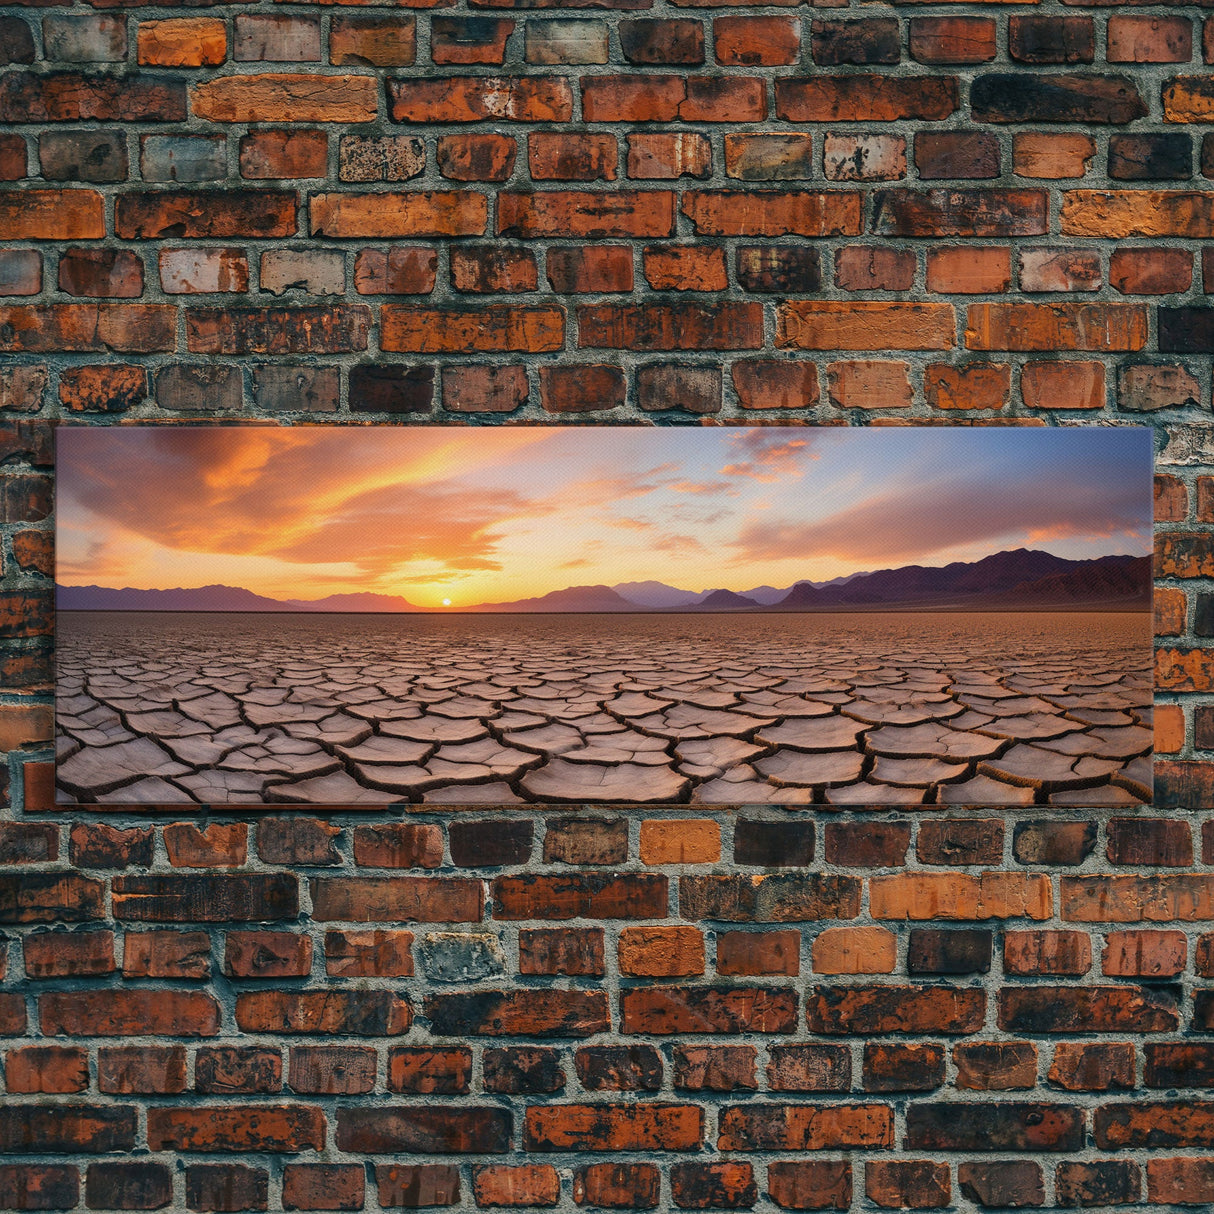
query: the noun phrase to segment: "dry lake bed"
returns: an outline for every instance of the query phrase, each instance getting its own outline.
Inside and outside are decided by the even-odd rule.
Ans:
[[[1128,806],[1150,801],[1152,748],[1151,620],[1143,613],[468,615],[252,615],[63,611],[57,623],[57,797],[61,802],[349,805],[577,803]]]

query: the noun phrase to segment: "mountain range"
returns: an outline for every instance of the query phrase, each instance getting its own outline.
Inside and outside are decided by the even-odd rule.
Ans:
[[[957,562],[941,567],[914,565],[857,574],[820,583],[801,581],[783,589],[763,586],[740,592],[717,587],[693,593],[655,581],[568,587],[535,597],[459,608],[466,612],[585,613],[692,611],[714,612],[881,610],[1150,610],[1151,600],[1151,558],[1120,555],[1077,561],[1023,548],[994,554],[974,562]],[[56,603],[59,610],[278,612],[415,612],[427,610],[399,596],[364,593],[334,594],[315,600],[275,600],[238,587],[212,585],[190,589],[120,589],[91,586],[56,586]]]

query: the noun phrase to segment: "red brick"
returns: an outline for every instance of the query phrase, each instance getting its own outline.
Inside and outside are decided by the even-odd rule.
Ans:
[[[381,309],[380,345],[383,350],[427,353],[458,352],[518,351],[538,353],[560,350],[564,343],[564,311],[557,307],[528,307],[505,304],[462,309],[437,309],[408,305],[386,304]]]
[[[119,412],[143,403],[148,396],[147,373],[145,367],[111,363],[101,365],[64,368],[60,374],[59,396],[61,403],[74,412]]]
[[[975,1032],[981,1027],[986,1003],[985,993],[979,989],[925,988],[884,985],[879,986],[825,987],[810,988],[807,1001],[807,1021],[811,1032],[833,1034],[860,1032],[873,1033],[936,1033],[963,1034]]]
[[[1152,1158],[1147,1161],[1147,1197],[1152,1203],[1194,1205],[1214,1203],[1214,1158]],[[1129,1200],[1136,1200],[1139,1193],[1136,1185]]]
[[[576,1203],[598,1208],[637,1209],[653,1209],[658,1205],[661,1180],[657,1167],[651,1163],[606,1163],[582,1166],[575,1171],[573,1182],[573,1196]]]
[[[210,941],[206,932],[182,932],[167,930],[163,931],[126,932],[124,936],[123,975],[127,977],[204,979],[210,976]]]
[[[436,156],[439,172],[447,179],[460,181],[505,181],[512,173],[517,153],[517,145],[514,139],[498,134],[441,135],[436,144]]]
[[[1020,383],[1022,399],[1027,407],[1034,408],[1069,408],[1098,409],[1103,407],[1105,402],[1104,365],[1096,362],[1027,362],[1022,369]]]
[[[672,235],[674,230],[674,196],[671,192],[618,190],[610,192],[582,191],[534,191],[527,193],[502,192],[498,197],[497,231],[499,235],[529,238],[548,236],[606,238],[649,236],[663,237]]]
[[[414,972],[411,948],[413,937],[412,932],[376,929],[363,931],[351,930],[325,932],[326,973],[334,977],[368,977],[373,976],[394,977],[411,976]]]
[[[533,180],[610,181],[616,178],[618,155],[617,141],[614,135],[593,133],[579,134],[559,132],[533,132],[528,135],[528,169]]]
[[[362,1164],[287,1164],[283,1172],[282,1202],[284,1210],[360,1210],[364,1207],[365,1174]]]
[[[621,1032],[628,1033],[668,1034],[686,1032],[704,1033],[791,1032],[795,1030],[796,1012],[794,993],[790,989],[731,987],[689,987],[632,988],[620,993]]]
[[[25,936],[23,943],[24,969],[29,978],[84,977],[111,973],[116,969],[113,932],[106,930],[93,930],[69,932],[58,931],[38,932]]]
[[[114,352],[147,353],[173,350],[176,345],[176,308],[164,304],[80,304],[16,305],[0,307],[0,350],[41,352],[45,351]]]
[[[356,237],[427,237],[483,235],[487,219],[487,204],[484,196],[471,191],[428,192],[377,194],[322,193],[311,196],[309,203],[311,235],[341,238]]]
[[[544,1164],[524,1164],[516,1166],[499,1164],[474,1167],[472,1176],[474,1197],[478,1208],[550,1206],[558,1205],[561,1189],[559,1174],[553,1166]]]
[[[148,1145],[151,1150],[205,1151],[222,1153],[245,1151],[295,1153],[311,1148],[320,1149],[325,1146],[325,1120],[321,1109],[303,1105],[246,1105],[228,1106],[155,1107],[148,1110]]]
[[[674,1085],[677,1090],[708,1091],[732,1091],[736,1089],[753,1089],[757,1088],[756,1071],[756,1049],[752,1046],[688,1046],[676,1044],[673,1048],[674,1072]]]
[[[89,1084],[88,1051],[78,1047],[52,1046],[28,1046],[11,1050],[6,1054],[4,1064],[5,1086],[9,1093],[43,1093],[52,1094],[85,1092]]]
[[[253,131],[241,137],[239,144],[239,162],[241,177],[253,179],[282,179],[323,178],[327,171],[328,135],[320,130],[270,130]]]
[[[760,348],[763,341],[763,317],[761,305],[752,303],[675,303],[671,304],[622,304],[582,305],[578,307],[578,342],[580,347],[643,350],[719,350]]]
[[[497,77],[469,76],[431,79],[389,80],[388,85],[389,116],[396,122],[435,123],[497,121],[568,123],[572,115],[572,96],[569,81],[555,77]]]
[[[995,136],[985,132],[958,131],[940,132],[921,131],[914,136],[914,161],[920,180],[957,179],[991,179],[1000,176],[1000,156],[998,140]]]
[[[186,346],[191,352],[208,354],[289,353],[344,353],[366,349],[371,317],[370,308],[360,304],[334,304],[323,307],[288,307],[191,308],[186,313]]]
[[[618,950],[620,972],[631,976],[654,977],[681,976],[701,974],[705,971],[705,956],[703,935],[698,928],[678,926],[627,927],[621,932]]]
[[[1133,1088],[1135,1084],[1135,1049],[1131,1043],[1076,1043],[1062,1042],[1055,1047],[1054,1058],[1048,1075],[1049,1083],[1070,1091],[1102,1091]]]
[[[425,1013],[431,1022],[433,1035],[466,1037],[470,1035],[509,1036],[586,1037],[605,1031],[609,1024],[606,996],[602,991],[574,991],[548,990],[540,1002],[526,989],[498,990],[429,995],[425,1002]]]
[[[523,366],[463,366],[444,368],[442,380],[443,408],[458,412],[509,412],[526,403],[529,393],[526,370]]]
[[[209,238],[226,236],[257,237],[294,236],[296,229],[297,200],[294,192],[242,189],[221,191],[136,191],[119,195],[115,205],[115,234],[124,241],[171,236],[175,238]]]
[[[391,17],[346,15],[342,14],[332,17],[329,38],[329,61],[335,65],[388,67],[413,65],[416,55],[416,20],[412,17],[392,13]]]
[[[888,360],[854,361],[834,362],[827,365],[827,384],[830,403],[837,408],[906,408],[912,404],[912,391],[909,379],[909,367],[907,362]]]
[[[975,64],[989,62],[996,57],[996,22],[989,17],[962,16],[958,17],[913,17],[909,24],[909,47],[912,57],[919,62],[929,64]]]
[[[817,369],[813,363],[786,361],[748,360],[734,363],[730,373],[740,406],[749,409],[784,408],[813,408],[819,400]]]
[[[329,1046],[315,1047],[293,1047],[289,1051],[289,1086],[298,1093],[351,1095],[368,1093],[376,1086],[377,1052],[370,1048]]]
[[[986,294],[1006,291],[1011,282],[1010,251],[1007,247],[956,246],[929,250],[927,257],[927,286],[930,291],[957,294]]]
[[[364,295],[385,294],[429,294],[436,285],[437,251],[432,248],[417,248],[406,246],[396,246],[386,249],[363,249],[356,255],[354,270],[354,285],[357,292]]]
[[[728,282],[724,249],[696,245],[650,246],[644,250],[644,273],[649,285],[656,290],[683,290],[720,291],[726,289]]]
[[[716,191],[689,191],[684,194],[681,209],[691,220],[698,234],[709,236],[770,236],[793,235],[809,236],[856,235],[860,233],[862,221],[860,194],[852,192],[794,192],[720,190]]]
[[[1168,294],[1188,291],[1192,284],[1193,264],[1190,250],[1165,248],[1121,248],[1113,250],[1110,260],[1109,284],[1123,294]]]
[[[463,1094],[469,1092],[472,1073],[472,1051],[464,1047],[452,1048],[399,1047],[390,1050],[388,1060],[388,1090],[396,1092],[410,1092],[420,1094]]]
[[[249,1210],[267,1210],[269,1173],[265,1170],[233,1164],[188,1165],[185,1169],[186,1204],[190,1210],[230,1212]]]
[[[663,1060],[655,1047],[648,1045],[580,1047],[575,1053],[575,1065],[579,1081],[586,1090],[621,1091],[655,1091],[661,1089],[663,1077]]]
[[[1193,848],[1190,828],[1187,822],[1165,819],[1113,818],[1107,825],[1108,846],[1105,853],[1111,863],[1138,866],[1190,866],[1193,862]]]
[[[1110,17],[1107,32],[1107,58],[1110,63],[1187,63],[1192,57],[1192,26],[1188,17],[1133,16],[1115,14]]]
[[[191,67],[214,66],[224,63],[227,52],[226,23],[214,18],[185,18],[139,21],[137,40],[137,59],[140,65],[171,67]]]
[[[662,180],[674,180],[684,176],[703,178],[710,174],[712,162],[711,146],[705,135],[692,132],[627,133],[627,176],[633,179]]]
[[[220,1010],[215,998],[203,992],[166,990],[109,989],[86,991],[58,991],[39,995],[39,1013],[43,1035],[90,1036],[164,1035],[171,1036],[213,1036],[219,1032]]]
[[[767,1070],[768,1087],[777,1091],[814,1092],[847,1091],[851,1085],[851,1059],[848,1047],[834,1044],[812,1044],[808,1045],[773,1045],[769,1047],[770,1061]]]
[[[308,936],[286,931],[230,931],[226,934],[224,968],[225,972],[236,977],[263,978],[288,977],[305,977],[311,972],[312,942]]]
[[[558,1104],[531,1106],[526,1109],[524,1145],[528,1151],[626,1151],[693,1150],[701,1146],[704,1133],[704,1110],[695,1105],[639,1103],[627,1104],[596,1103],[592,1105]]]
[[[503,1154],[509,1146],[512,1118],[509,1111],[500,1107],[431,1105],[369,1105],[338,1107],[335,1143],[340,1150],[359,1154],[446,1153]],[[401,1204],[398,1198],[386,1204]]]
[[[939,120],[949,117],[959,106],[957,79],[951,77],[929,76],[900,77],[857,73],[849,75],[820,75],[776,80],[776,109],[778,117],[791,122],[879,122],[903,119]]]
[[[500,64],[504,61],[507,42],[515,27],[515,21],[507,19],[442,17],[436,16],[431,19],[431,56],[435,64]]]
[[[1147,320],[1145,307],[1130,304],[1072,303],[1041,304],[1016,302],[969,305],[965,338],[967,348],[977,350],[1050,351],[1071,350],[1103,352],[1142,350],[1147,341]]]
[[[1037,1048],[1030,1042],[968,1042],[954,1046],[952,1053],[957,1072],[955,1086],[962,1089],[985,1090],[1031,1089],[1036,1086],[1037,1068]]]
[[[758,1192],[751,1163],[731,1161],[707,1162],[680,1162],[672,1165],[670,1175],[672,1196],[676,1206],[682,1209],[727,1209],[750,1208],[757,1202]]]
[[[771,1198],[781,1209],[814,1210],[824,1209],[845,1210],[851,1209],[852,1189],[851,1164],[845,1161],[774,1161],[768,1165],[768,1187]]]
[[[411,1165],[376,1165],[375,1172],[378,1197],[381,1205],[388,1208],[397,1206],[420,1207],[458,1205],[460,1198],[460,1175],[458,1167],[445,1164],[415,1164]]]
[[[0,77],[0,122],[36,123],[90,121],[181,123],[186,120],[186,90],[183,82],[133,73],[120,75],[93,75],[71,71],[55,71],[39,75],[18,70]]]
[[[604,934],[601,928],[523,929],[519,932],[519,958],[520,974],[557,974],[602,976],[604,972]]]
[[[176,823],[164,826],[163,836],[171,865],[183,867],[237,867],[244,864],[247,857],[247,825],[243,823],[225,823],[213,822],[203,830],[190,823]]]
[[[583,118],[589,122],[666,122],[676,120],[695,122],[755,122],[766,118],[766,96],[762,80],[751,77],[715,77],[660,75],[621,75],[582,78]]]
[[[537,269],[534,254],[528,249],[509,248],[501,245],[467,246],[451,249],[450,264],[452,284],[458,291],[478,293],[515,293],[535,290],[537,283]]]
[[[383,825],[361,826],[355,828],[353,842],[355,863],[360,866],[383,868],[407,868],[418,867],[430,869],[441,866],[443,858],[443,838],[440,826],[433,824],[391,823]]]
[[[588,364],[565,366],[541,366],[539,370],[542,407],[550,412],[583,412],[617,408],[624,404],[626,388],[623,370],[616,366]]]
[[[705,58],[703,25],[697,20],[620,20],[618,28],[621,49],[624,57],[630,63],[649,65],[672,64],[701,64]]]
[[[391,1036],[407,1031],[412,1021],[412,1011],[408,1002],[387,990],[344,990],[286,991],[269,989],[238,994],[235,1007],[236,1024],[246,1032],[341,1034],[373,1036]]]
[[[732,931],[719,933],[717,937],[716,965],[718,974],[756,976],[770,974],[797,976],[800,972],[800,933],[796,931],[757,933]]]
[[[889,249],[882,246],[864,246],[850,245],[837,251],[835,259],[835,285],[846,291],[871,290],[906,291],[911,289],[915,277],[916,261],[914,254],[906,250]]]
[[[1005,364],[974,363],[962,366],[952,366],[941,364],[929,364],[924,371],[924,391],[928,404],[935,408],[946,409],[977,409],[998,410],[1009,402],[1011,390],[1011,367]]]
[[[727,66],[765,66],[795,64],[800,56],[800,23],[796,17],[742,17],[714,17],[713,30],[715,56],[718,63]]]
[[[546,259],[546,270],[548,281],[554,291],[562,294],[627,292],[633,289],[633,262],[631,249],[625,246],[550,247]]]
[[[886,1092],[931,1091],[943,1085],[945,1079],[946,1057],[942,1046],[930,1043],[916,1044],[880,1044],[870,1043],[865,1045],[863,1055],[863,1087],[866,1092]]]
[[[920,1160],[874,1160],[865,1163],[865,1196],[878,1207],[894,1209],[933,1209],[951,1205],[951,1187],[949,1164]]]
[[[721,1151],[816,1150],[847,1148],[892,1146],[894,1132],[892,1107],[882,1104],[833,1104],[829,1105],[752,1103],[745,1105],[724,1107],[720,1114],[720,1131],[717,1146]]]

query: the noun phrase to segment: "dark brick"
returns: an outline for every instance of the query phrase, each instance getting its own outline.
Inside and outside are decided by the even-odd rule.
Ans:
[[[529,859],[532,845],[533,826],[529,820],[498,819],[467,822],[452,822],[448,829],[449,844],[453,864],[462,867],[486,867],[523,864]]]
[[[404,413],[429,413],[432,407],[434,391],[434,368],[430,366],[409,367],[395,364],[362,364],[351,368],[349,375],[349,406],[353,411]]]
[[[91,1209],[145,1210],[162,1208],[170,1204],[173,1195],[172,1172],[163,1164],[128,1160],[121,1163],[91,1163],[86,1172],[85,1201]]]
[[[1074,75],[989,73],[976,77],[971,89],[971,109],[974,120],[981,122],[1006,123],[1042,122],[1047,123],[1089,123],[1121,125],[1146,116],[1148,110],[1133,80],[1127,76],[1090,74]]]
[[[751,818],[740,818],[734,825],[734,860],[737,864],[768,867],[800,867],[810,865],[814,856],[814,826],[813,822],[773,821]]]
[[[560,1091],[566,1084],[566,1074],[560,1063],[560,1055],[557,1050],[545,1048],[518,1048],[485,1049],[482,1061],[485,1091],[512,1094],[532,1094]]]
[[[1168,180],[1187,179],[1192,175],[1193,167],[1191,137],[1185,133],[1163,134],[1115,134],[1110,137],[1108,171],[1110,177],[1122,180]]]
[[[957,974],[988,973],[991,965],[992,951],[992,932],[979,929],[944,930],[917,928],[911,930],[908,941],[907,968],[910,974]]]
[[[805,245],[784,245],[752,246],[742,245],[736,250],[736,268],[739,285],[746,290],[759,293],[804,294],[816,292],[820,289],[822,280],[819,254],[817,250]]]
[[[813,59],[820,66],[832,66],[856,64],[894,64],[899,62],[901,41],[898,21],[895,17],[861,20],[814,20],[811,25],[811,44]]]
[[[1091,17],[1062,17],[1012,16],[1009,20],[1009,51],[1012,58],[1022,62],[1034,64],[1091,63],[1095,56],[1094,22]]]

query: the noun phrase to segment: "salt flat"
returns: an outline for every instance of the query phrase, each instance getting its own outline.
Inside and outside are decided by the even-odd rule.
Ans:
[[[262,615],[66,612],[59,614],[56,688],[57,794],[60,801],[109,804],[502,805],[529,803],[640,803],[880,806],[928,804],[1127,806],[1150,801],[1152,737],[1151,618],[1140,614],[1063,613],[1013,614]]]

